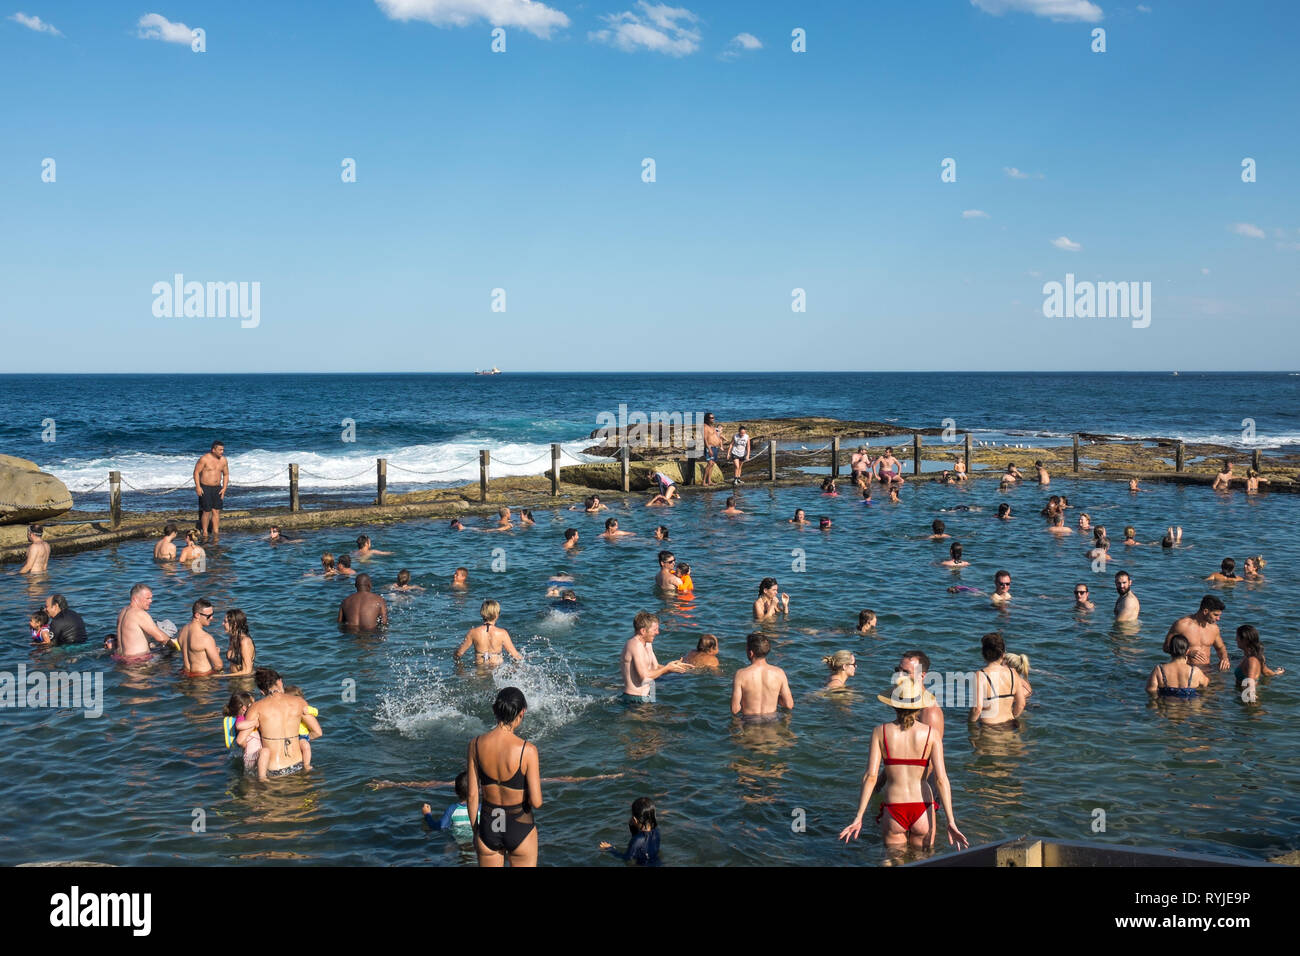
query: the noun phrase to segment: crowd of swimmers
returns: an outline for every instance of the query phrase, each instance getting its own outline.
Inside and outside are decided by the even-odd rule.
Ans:
[[[122,663],[150,660],[155,649],[178,654],[183,678],[250,677],[263,696],[235,690],[222,712],[227,747],[238,752],[246,770],[264,780],[311,770],[311,741],[322,736],[317,709],[273,670],[255,665],[256,651],[245,612],[235,607],[223,613],[224,649],[210,632],[216,611],[208,599],[195,600],[183,628],[151,617],[152,590],[144,583],[134,585],[104,646]],[[943,751],[944,705],[925,687],[931,664],[924,650],[906,651],[880,701],[893,711],[893,719],[873,727],[855,817],[839,836],[856,839],[877,784],[884,795],[877,821],[884,845],[892,848],[933,846],[941,807],[949,843],[964,848],[968,842],[957,825]],[[436,822],[430,804],[421,807],[428,828],[449,831],[486,866],[535,864],[539,847],[534,811],[542,806],[539,749],[517,735],[528,708],[521,690],[506,686],[492,703],[496,726],[468,742],[465,770],[453,781],[457,799]],[[1162,649],[1170,659],[1153,667],[1145,688],[1155,698],[1190,698],[1209,685],[1212,668],[1227,672],[1232,662],[1218,626],[1226,605],[1212,593],[1168,629]],[[633,705],[653,704],[659,677],[719,668],[720,641],[715,634],[701,634],[694,651],[661,664],[653,647],[661,628],[658,614],[637,612],[620,660],[623,701]],[[994,631],[981,638],[982,669],[971,675],[969,721],[982,725],[1016,725],[1032,694],[1027,656],[1007,652],[1002,635]],[[746,664],[733,673],[730,712],[742,720],[763,720],[795,707],[786,671],[768,661],[772,642],[760,629],[745,637]],[[352,554],[321,555],[322,578],[351,577],[355,591],[340,602],[336,622],[347,630],[371,631],[388,625],[388,609],[368,573],[353,570],[353,561],[388,555],[361,534]],[[455,661],[472,652],[476,665],[489,668],[524,657],[500,623],[501,605],[491,597],[480,604],[480,624],[469,629],[452,655]],[[1041,511],[1046,532],[1061,538],[1077,533],[1093,536],[1085,555],[1097,571],[1113,558],[1106,529],[1083,512],[1072,529],[1067,521],[1068,497],[1052,494]],[[85,622],[57,592],[28,618],[33,644],[72,644],[87,640]],[[644,796],[633,802],[629,825],[632,840],[622,852],[603,840],[598,849],[646,866],[659,863],[660,841],[654,801]],[[851,456],[851,481],[870,506],[873,484],[883,484],[894,502],[905,479],[891,447],[873,461],[863,445]],[[1237,683],[1254,695],[1260,679],[1285,673],[1268,665],[1258,628],[1244,623],[1236,629],[1236,646],[1243,655],[1234,672]],[[209,527],[186,533],[184,549],[177,551],[178,526],[168,522],[153,549],[158,561],[201,562]],[[689,598],[695,589],[691,568],[666,549],[659,551],[655,588],[662,594]],[[196,491],[218,513],[229,478],[220,443],[213,445],[214,460],[196,466]],[[790,616],[791,597],[769,576],[759,581],[751,615],[758,624]],[[1263,581],[1264,557],[1252,554],[1237,575],[1235,559],[1227,558],[1205,579],[1217,585]],[[821,658],[829,673],[824,692],[845,691],[858,672],[856,653],[843,649]],[[1141,607],[1127,571],[1114,574],[1116,622],[1136,621]],[[575,611],[579,603],[572,577],[562,573],[548,580],[546,594],[560,610]],[[31,525],[24,574],[46,571],[50,552],[40,525]],[[927,539],[949,545],[944,568],[967,568],[961,543],[952,539],[942,518],[933,520]],[[726,447],[737,487],[753,447],[743,425]],[[681,498],[673,480],[661,471],[654,473],[648,506],[672,508]],[[717,460],[723,443],[710,414],[705,419],[706,477]],[[997,570],[989,600],[1002,607],[1013,601],[1011,572]],[[1085,614],[1095,608],[1086,582],[1074,586],[1074,611]],[[514,513],[505,506],[484,532],[514,531]],[[423,591],[402,568],[388,591],[401,594]],[[635,535],[610,516],[599,538],[614,540]],[[853,633],[867,636],[876,630],[876,612],[863,609]],[[968,480],[961,458],[938,479],[946,485]],[[573,509],[596,515],[609,508],[593,494]],[[1181,546],[1182,528],[1170,526],[1158,544],[1165,549]],[[1013,463],[999,479],[1003,489],[1027,479]],[[468,570],[462,567],[451,578],[452,590],[468,589]],[[577,550],[580,531],[567,527],[562,548]],[[746,514],[733,494],[720,512],[728,516]],[[1143,546],[1132,526],[1124,528],[1123,547]],[[270,544],[302,543],[271,527]],[[1229,462],[1214,484],[1221,491],[1234,479]],[[1051,483],[1047,469],[1038,460],[1034,476],[1041,487]],[[821,495],[838,496],[836,481],[822,480]],[[787,523],[801,527],[810,523],[802,508]],[[523,509],[518,528],[535,525],[531,510]],[[1261,480],[1252,470],[1247,476],[1247,491],[1253,493]],[[1003,501],[996,517],[1012,521],[1011,505]],[[983,594],[977,588],[954,584],[949,592]],[[670,529],[660,524],[653,538],[667,543]],[[460,519],[451,520],[450,531],[470,531]],[[219,514],[211,514],[211,536],[217,539]],[[980,510],[961,504],[944,512]],[[821,517],[819,528],[830,530],[830,517]],[[1142,492],[1135,478],[1129,491]]]

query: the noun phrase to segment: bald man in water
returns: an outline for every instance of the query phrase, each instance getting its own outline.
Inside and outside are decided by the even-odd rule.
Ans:
[[[384,600],[372,592],[372,581],[368,574],[363,573],[357,575],[354,584],[357,592],[346,598],[341,604],[338,612],[337,623],[350,629],[371,630],[387,625],[387,609]]]
[[[119,656],[127,658],[144,656],[149,653],[149,641],[153,640],[161,645],[167,645],[172,639],[157,626],[149,612],[152,601],[152,591],[146,584],[138,583],[131,588],[130,603],[118,613],[116,634],[117,638],[116,649]]]

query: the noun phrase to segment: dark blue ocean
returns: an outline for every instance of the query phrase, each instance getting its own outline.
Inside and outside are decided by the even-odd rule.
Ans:
[[[572,454],[580,452],[602,412],[617,414],[620,405],[648,414],[712,410],[721,420],[810,415],[893,422],[905,427],[944,427],[946,418],[985,441],[1049,440],[1080,431],[1216,442],[1235,446],[1294,449],[1300,445],[1300,375],[1286,373],[803,373],[402,375],[180,375],[0,376],[0,452],[33,459],[76,491],[101,493],[109,469],[121,471],[128,488],[159,491],[189,484],[193,462],[217,437],[225,442],[236,485],[282,489],[287,483],[287,463],[299,463],[303,489],[341,491],[373,487],[375,457],[388,458],[392,488],[472,480],[480,447],[492,449],[494,475],[537,474],[549,467],[548,444],[561,441]]]

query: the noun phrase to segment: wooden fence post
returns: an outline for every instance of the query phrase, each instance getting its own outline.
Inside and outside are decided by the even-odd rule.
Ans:
[[[109,484],[111,527],[115,529],[119,527],[121,522],[121,477],[119,471],[109,471]]]
[[[290,511],[295,513],[300,511],[299,488],[299,465],[291,463],[289,466],[289,497]]]
[[[480,451],[480,501],[486,503],[488,499],[488,491],[490,460],[490,451],[486,449]]]

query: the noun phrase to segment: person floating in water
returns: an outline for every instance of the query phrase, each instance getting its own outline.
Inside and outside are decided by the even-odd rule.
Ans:
[[[858,809],[853,821],[841,831],[840,838],[846,842],[859,837],[865,815],[883,765],[884,771],[883,802],[876,819],[881,827],[882,841],[887,848],[924,848],[936,823],[936,803],[926,800],[925,773],[933,766],[934,787],[938,791],[945,815],[949,843],[965,850],[969,843],[957,826],[952,804],[951,788],[944,762],[942,737],[934,734],[932,727],[917,720],[920,710],[938,705],[935,698],[910,676],[905,675],[885,694],[878,695],[878,700],[893,708],[896,716],[892,722],[876,726],[872,732],[867,769],[863,777]]]
[[[577,529],[571,528],[567,528],[564,533],[564,542],[563,546],[564,550],[571,551],[577,549],[580,535]]]
[[[1074,585],[1074,595],[1075,599],[1074,608],[1077,611],[1090,611],[1096,607],[1089,597],[1089,588],[1085,583],[1081,582]]]
[[[655,804],[651,798],[643,797],[636,799],[632,805],[629,826],[632,836],[626,850],[621,852],[608,842],[603,841],[599,842],[599,849],[627,862],[633,862],[643,866],[659,866],[660,836],[657,826]]]

